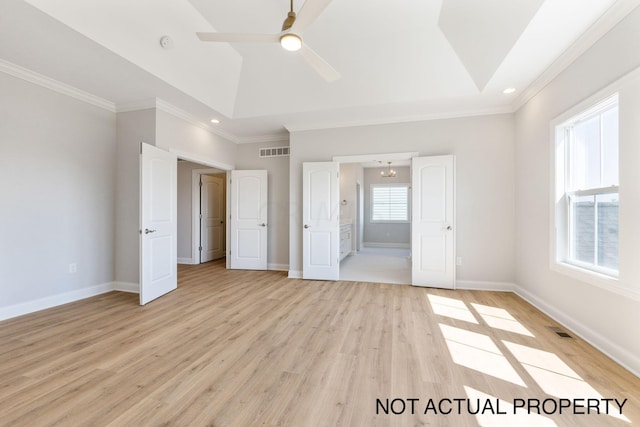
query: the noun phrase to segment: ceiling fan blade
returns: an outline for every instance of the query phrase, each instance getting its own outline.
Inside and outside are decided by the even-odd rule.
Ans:
[[[313,69],[328,82],[332,82],[337,80],[341,78],[341,75],[328,63],[314,51],[306,45],[301,48],[300,53]]]
[[[307,0],[303,5],[299,12],[291,30],[299,34],[303,33],[307,28],[311,26],[331,2],[333,0]]]
[[[280,34],[244,34],[228,33],[206,32],[197,32],[196,34],[201,41],[203,41],[237,43],[258,43],[279,42]]]

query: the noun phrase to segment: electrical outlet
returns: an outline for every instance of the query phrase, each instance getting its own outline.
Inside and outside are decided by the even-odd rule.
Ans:
[[[461,266],[462,264],[462,257],[457,257],[456,260],[456,264],[457,266]]]
[[[72,274],[76,273],[77,271],[77,265],[76,263],[73,263],[69,264],[69,273]]]

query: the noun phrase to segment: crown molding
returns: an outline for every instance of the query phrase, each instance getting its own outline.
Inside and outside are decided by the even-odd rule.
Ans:
[[[613,5],[567,49],[531,84],[512,102],[512,111],[516,111],[519,109],[541,91],[554,79],[590,48],[600,39],[640,5],[640,0],[620,0]]]
[[[511,106],[496,107],[453,112],[432,113],[389,118],[365,120],[338,122],[339,121],[308,124],[304,124],[284,125],[289,132],[295,132],[313,130],[320,130],[342,128],[403,123],[438,120],[490,115],[505,114],[510,114],[514,112]]]
[[[0,72],[13,76],[48,89],[114,113],[116,112],[115,104],[112,102],[59,81],[5,60],[0,59]]]
[[[226,139],[237,144],[239,138],[235,135],[213,126],[207,124],[199,120],[191,114],[179,108],[168,102],[158,98],[152,98],[126,103],[121,103],[117,105],[116,112],[125,112],[141,110],[154,108],[162,111],[186,121],[211,133]]]

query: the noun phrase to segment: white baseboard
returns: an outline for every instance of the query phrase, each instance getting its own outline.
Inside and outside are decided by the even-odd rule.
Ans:
[[[408,243],[395,243],[375,242],[363,242],[363,246],[366,247],[387,248],[410,248],[410,244]]]
[[[514,285],[513,292],[538,309],[546,314],[593,346],[638,377],[640,377],[640,355],[633,354],[624,348],[611,341],[583,324],[568,316],[556,307],[541,299],[520,286]]]
[[[513,292],[516,286],[514,283],[504,282],[482,281],[456,280],[456,289],[465,290],[475,290],[492,291],[509,292]]]
[[[178,257],[177,259],[177,263],[180,264],[186,264],[193,265],[198,263],[192,258],[186,258]]]
[[[133,293],[139,293],[139,284],[137,283],[123,282],[113,282],[112,286],[112,290],[117,291]]]
[[[297,279],[301,279],[302,277],[302,271],[290,270],[288,272],[288,278]]]
[[[269,263],[267,268],[269,269],[267,270],[282,271],[288,271],[289,269],[289,265],[287,264],[281,264],[273,263]]]
[[[113,283],[106,283],[46,297],[13,305],[0,308],[0,321],[11,318],[20,316],[42,310],[65,304],[109,292],[113,290]]]

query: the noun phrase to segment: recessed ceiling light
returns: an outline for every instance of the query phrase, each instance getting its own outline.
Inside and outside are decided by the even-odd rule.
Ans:
[[[503,91],[504,94],[510,94],[515,92],[516,90],[515,88],[511,87],[509,88],[507,88],[504,90]]]
[[[213,118],[215,119],[211,119],[211,123],[215,124],[219,124],[220,122],[220,120],[218,119]]]

